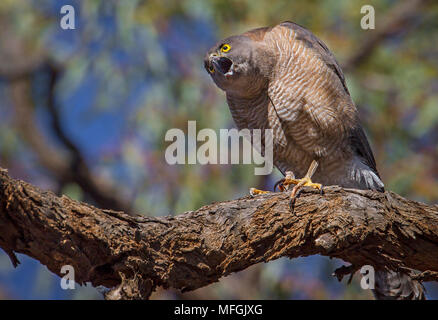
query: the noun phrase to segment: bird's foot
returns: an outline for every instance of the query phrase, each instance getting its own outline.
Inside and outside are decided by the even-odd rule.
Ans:
[[[309,187],[320,190],[321,194],[323,194],[323,188],[322,184],[314,183],[311,179],[318,166],[318,162],[314,160],[311,164],[304,178],[300,179],[296,179],[292,172],[286,172],[286,177],[282,183],[282,187],[288,190],[290,185],[294,184],[295,185],[292,190],[290,196],[289,206],[292,212],[294,211],[294,207],[296,198],[298,197],[299,193],[303,187]]]
[[[285,178],[283,178],[276,182],[274,186],[274,193],[276,190],[278,186],[279,191],[282,192],[287,191],[289,187],[292,183],[291,180],[296,178],[293,172],[291,171],[286,171],[286,173]]]
[[[289,185],[293,184],[295,185],[292,190],[292,195],[296,195],[301,188],[304,187],[312,187],[312,188],[320,190],[322,193],[323,188],[322,184],[312,182],[312,181],[308,176],[305,177],[301,179],[289,179],[291,180],[286,179],[283,183],[283,185]]]
[[[261,190],[254,188],[250,188],[250,191],[249,192],[251,196],[253,196],[261,194],[266,194],[270,192],[268,191]]]
[[[289,206],[292,212],[293,212],[296,198],[298,197],[299,193],[302,189],[302,187],[309,187],[320,190],[321,194],[323,194],[323,188],[322,184],[312,182],[311,178],[307,176],[305,176],[305,177],[301,179],[297,179],[285,180],[286,181],[282,183],[284,184],[293,184],[295,185],[292,190],[290,196]]]

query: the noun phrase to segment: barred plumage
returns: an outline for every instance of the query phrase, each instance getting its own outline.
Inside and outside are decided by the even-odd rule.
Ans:
[[[383,191],[384,187],[376,168],[376,163],[367,139],[360,124],[357,110],[349,94],[342,71],[333,55],[324,43],[303,27],[291,22],[285,22],[274,27],[260,28],[222,40],[207,53],[204,63],[216,84],[226,92],[227,101],[238,129],[273,129],[274,137],[274,163],[281,172],[291,171],[298,177],[304,176],[311,163],[317,162],[317,168],[312,178],[324,185],[336,185],[361,189],[375,189]],[[408,277],[392,273],[385,278],[385,273],[379,273],[376,298],[389,297],[418,299],[424,297],[422,286]],[[225,43],[230,51],[225,52],[221,49]]]

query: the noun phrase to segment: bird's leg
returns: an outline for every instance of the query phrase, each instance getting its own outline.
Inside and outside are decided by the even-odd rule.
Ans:
[[[292,180],[295,179],[295,176],[293,172],[291,171],[286,171],[285,174],[285,178],[281,179],[275,183],[274,188],[274,193],[276,190],[278,186],[279,191],[282,192],[286,191],[288,190]]]
[[[280,180],[276,183],[274,187],[274,192],[278,185],[278,187],[281,192],[289,190],[290,185],[294,184],[295,185],[292,190],[290,196],[291,200],[290,203],[292,207],[299,192],[303,186],[308,186],[320,190],[322,195],[323,190],[323,186],[321,184],[312,182],[311,178],[315,172],[318,166],[318,162],[315,160],[313,160],[304,178],[300,179],[296,179],[292,171],[287,171],[285,178]],[[255,188],[251,188],[249,193],[253,196],[259,194],[265,194],[270,192],[268,191],[260,190]]]
[[[323,188],[321,184],[315,183],[312,182],[311,178],[315,172],[318,166],[318,162],[315,160],[313,160],[304,178],[301,179],[289,178],[287,174],[286,177],[282,183],[288,190],[288,185],[295,184],[291,192],[290,199],[290,206],[292,211],[294,206],[296,197],[298,196],[299,192],[303,186],[308,186],[319,190],[323,193]]]
[[[282,192],[287,191],[290,184],[291,183],[285,183],[287,184],[283,183],[292,179],[295,179],[295,177],[292,171],[287,171],[286,174],[285,178],[281,179],[275,183],[273,190],[275,192],[278,186],[279,191]],[[250,194],[253,196],[257,194],[264,194],[269,193],[269,191],[265,191],[254,188],[251,188],[250,190]]]

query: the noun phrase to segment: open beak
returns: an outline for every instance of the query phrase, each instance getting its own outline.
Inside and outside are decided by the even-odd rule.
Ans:
[[[211,56],[210,60],[215,69],[216,70],[217,70],[224,75],[230,75],[233,73],[232,72],[231,68],[233,63],[229,58],[217,56]]]

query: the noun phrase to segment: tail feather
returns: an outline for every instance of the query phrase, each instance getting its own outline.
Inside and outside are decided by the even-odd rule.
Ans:
[[[375,288],[373,291],[374,297],[378,300],[426,300],[425,293],[425,289],[421,282],[412,279],[406,274],[396,272],[392,271],[376,271],[375,278]]]

